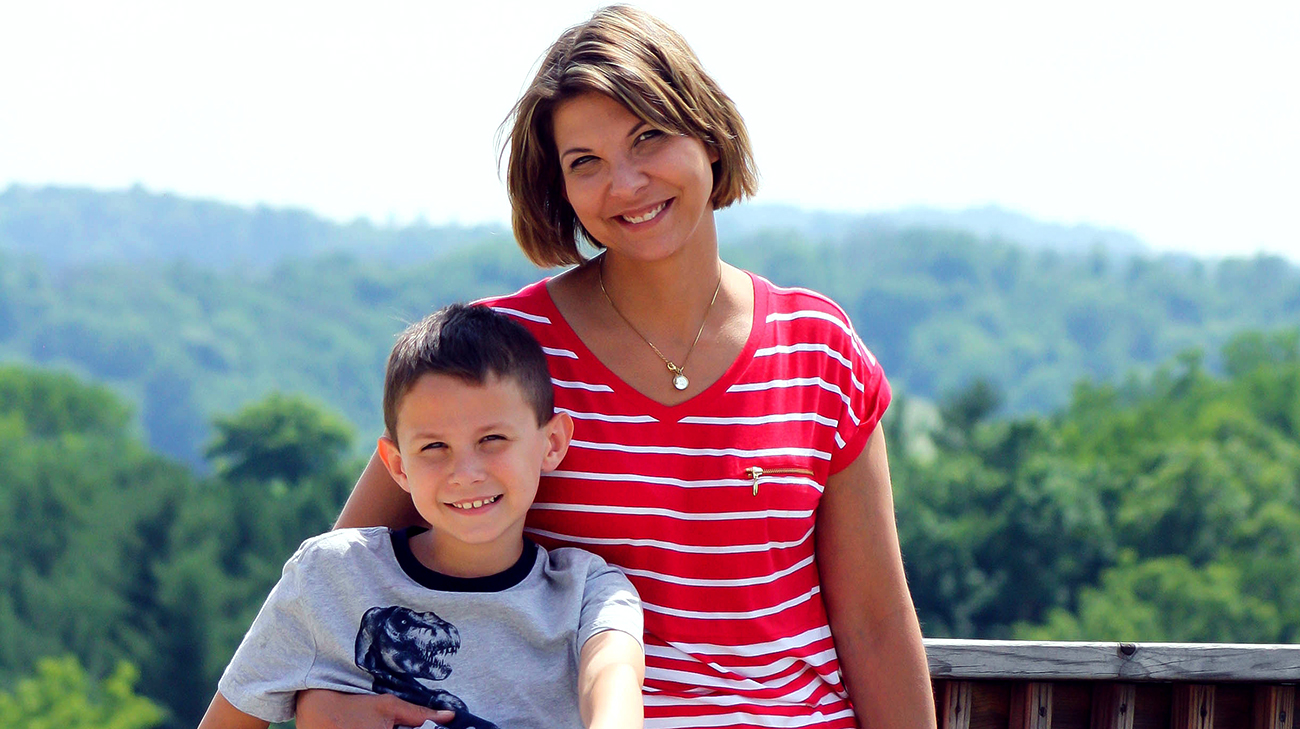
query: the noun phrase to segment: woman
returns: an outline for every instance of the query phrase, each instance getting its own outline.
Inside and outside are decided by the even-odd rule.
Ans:
[[[646,726],[730,726],[871,727],[934,726],[934,712],[920,632],[905,582],[895,527],[885,447],[878,421],[889,401],[889,384],[838,306],[814,292],[778,287],[720,261],[713,212],[754,192],[757,180],[742,119],[681,37],[650,15],[615,5],[565,33],[549,51],[536,78],[512,112],[508,178],[516,238],[530,259],[543,266],[578,264],[562,274],[486,304],[518,316],[548,350],[558,405],[576,418],[575,441],[560,469],[545,478],[529,520],[529,533],[542,544],[584,546],[625,569],[641,592],[646,608]],[[301,727],[417,725],[426,715],[386,697],[348,697],[311,691],[299,699]],[[339,520],[340,526],[409,524],[417,520],[410,502],[372,458]],[[584,261],[579,238],[604,251]]]

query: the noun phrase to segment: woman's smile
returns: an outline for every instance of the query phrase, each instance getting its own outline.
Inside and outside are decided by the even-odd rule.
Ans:
[[[647,209],[643,212],[635,213],[624,213],[619,216],[624,222],[633,225],[642,225],[658,218],[661,213],[672,203],[671,199],[659,203]]]

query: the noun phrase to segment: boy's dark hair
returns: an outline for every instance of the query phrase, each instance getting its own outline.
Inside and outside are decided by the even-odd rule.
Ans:
[[[409,327],[399,335],[387,363],[383,400],[383,415],[389,437],[396,439],[397,411],[402,400],[419,378],[426,374],[450,375],[475,384],[484,384],[490,376],[515,380],[535,412],[539,426],[548,422],[554,415],[554,396],[545,354],[536,340],[524,327],[506,315],[480,305],[453,304],[442,308]]]

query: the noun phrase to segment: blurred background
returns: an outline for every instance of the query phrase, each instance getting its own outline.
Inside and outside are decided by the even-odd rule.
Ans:
[[[763,181],[757,199],[718,214],[724,258],[783,284],[810,286],[841,302],[899,393],[887,419],[903,553],[926,635],[1147,641],[1298,642],[1300,630],[1300,217],[1300,5],[1258,1],[1210,10],[1168,2],[1099,2],[1069,7],[996,0],[891,4],[808,2],[766,13],[744,3],[641,2],[684,34],[747,119]],[[542,276],[514,248],[497,160],[496,130],[551,40],[595,9],[591,3],[163,3],[52,2],[0,8],[0,433],[0,726],[194,726],[222,669],[285,559],[302,539],[329,527],[380,430],[381,369],[394,333],[440,304],[512,291]]]

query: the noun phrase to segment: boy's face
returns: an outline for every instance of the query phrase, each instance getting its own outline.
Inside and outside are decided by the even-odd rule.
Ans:
[[[516,380],[491,377],[480,385],[442,374],[425,374],[415,383],[397,406],[396,433],[380,439],[379,453],[396,482],[411,495],[416,508],[433,529],[425,535],[431,553],[415,552],[427,565],[440,572],[464,577],[493,575],[511,566],[521,554],[524,519],[535,496],[541,472],[556,468],[566,452],[573,426],[567,414],[559,413],[542,427]]]

